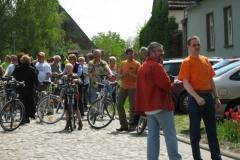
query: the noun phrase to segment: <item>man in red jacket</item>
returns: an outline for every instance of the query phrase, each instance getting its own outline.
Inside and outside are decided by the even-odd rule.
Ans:
[[[146,115],[147,117],[148,132],[147,145],[147,159],[150,160],[154,159],[158,159],[160,150],[160,125],[163,130],[167,148],[168,154],[170,160],[178,160],[182,159],[180,154],[178,152],[178,146],[175,127],[173,113],[174,109],[174,105],[170,93],[173,87],[169,77],[164,69],[163,65],[159,62],[162,61],[164,52],[163,47],[160,43],[152,42],[148,47],[148,57],[146,61],[141,66],[137,74],[136,102],[136,106],[135,110],[137,115]]]

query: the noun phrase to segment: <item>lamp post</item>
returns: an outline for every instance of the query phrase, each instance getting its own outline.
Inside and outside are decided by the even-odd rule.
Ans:
[[[13,54],[16,55],[15,45],[15,41],[16,33],[15,31],[12,31],[13,45]]]

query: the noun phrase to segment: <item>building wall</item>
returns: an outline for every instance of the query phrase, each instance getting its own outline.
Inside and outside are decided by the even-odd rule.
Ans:
[[[178,22],[178,30],[182,30],[181,20],[184,18],[184,11],[182,10],[169,10],[169,16],[174,16],[176,19],[177,24]]]
[[[229,58],[236,56],[240,56],[240,17],[239,19],[240,11],[240,5],[239,0],[203,0],[203,1],[192,7],[188,9],[187,26],[187,37],[194,35],[198,36],[200,38],[201,42],[201,54],[205,55],[209,57],[216,56],[218,57]],[[224,48],[225,43],[224,42],[224,24],[223,9],[228,6],[232,5],[230,6],[232,6],[233,36],[233,47]],[[215,44],[215,50],[209,51],[207,51],[207,35],[206,18],[206,14],[210,13],[213,12],[214,18],[214,22]]]

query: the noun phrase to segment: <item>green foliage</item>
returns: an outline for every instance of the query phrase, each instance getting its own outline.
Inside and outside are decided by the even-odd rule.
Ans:
[[[236,143],[240,142],[240,109],[236,114],[231,108],[228,113],[227,111],[225,114],[226,115],[226,119],[222,119],[217,122],[219,122],[217,126],[218,137],[221,139],[226,140],[232,142],[236,142]]]
[[[57,52],[62,53],[66,56],[67,55],[67,51],[72,50],[78,50],[79,52],[79,56],[81,53],[81,49],[78,43],[73,43],[71,39],[66,42],[63,42],[63,43],[62,47],[57,50],[59,51]]]
[[[184,137],[189,138],[189,119],[188,115],[184,114],[180,114],[176,113],[174,116],[175,126],[177,134],[177,135],[182,136]],[[217,133],[219,138],[219,142],[221,149],[225,149],[238,153],[240,152],[240,144],[239,140],[237,143],[235,140],[235,142],[228,140],[226,139],[228,138],[223,138],[226,136],[222,136],[223,131],[219,131],[220,128],[219,128],[222,123],[220,121],[217,125]],[[201,138],[202,138],[200,143],[208,143],[207,140],[207,136],[205,130],[204,124],[202,120],[201,122]],[[228,130],[228,126],[226,126],[227,128]]]
[[[126,48],[126,44],[124,40],[122,39],[121,39],[120,35],[115,32],[108,31],[108,33],[106,34],[103,32],[101,32],[96,35],[92,37],[92,42],[100,49],[104,50],[104,54],[107,55],[112,55],[116,57],[118,62],[121,60],[121,54],[123,54],[125,52]]]
[[[44,0],[7,0],[5,1],[0,1],[0,6],[1,10],[0,12],[2,28],[0,30],[1,41],[0,46],[0,50],[4,52],[8,52],[12,50],[13,46],[13,41],[11,35],[12,31],[16,31],[16,35],[15,39],[16,43],[16,53],[22,51],[29,54],[29,55],[34,56],[40,51],[45,52],[47,56],[53,54],[55,48],[58,48],[59,43],[62,43],[65,32],[61,28],[63,17],[63,13],[59,14],[58,9],[59,5],[58,1],[54,0],[42,1]]]
[[[168,57],[170,57],[170,53],[171,47],[170,49],[171,43],[171,41],[174,30],[176,30],[178,28],[178,24],[176,23],[176,19],[173,17],[169,17],[168,4],[164,2],[160,2],[158,6],[152,11],[152,16],[144,27],[141,29],[139,38],[139,42],[140,46],[147,46],[152,42],[157,42],[163,45],[164,46],[165,54],[164,56],[167,58]]]

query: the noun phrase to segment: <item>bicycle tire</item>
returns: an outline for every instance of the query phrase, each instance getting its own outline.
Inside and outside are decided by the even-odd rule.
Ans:
[[[20,101],[16,100],[15,101],[15,107],[12,107],[12,101],[8,101],[3,107],[0,113],[0,119],[1,127],[6,131],[12,131],[16,129],[20,126],[24,116],[25,111],[25,107],[24,106]]]
[[[147,118],[142,116],[140,116],[137,127],[137,134],[140,135],[142,134],[145,129],[147,125]]]
[[[103,128],[107,126],[111,123],[114,118],[115,114],[115,108],[110,100],[101,101],[101,99],[99,99],[95,101],[89,109],[88,113],[87,114],[87,120],[89,124],[92,128],[99,129]],[[99,112],[100,102],[102,106],[103,104],[103,110]]]
[[[64,104],[62,100],[62,99],[57,96],[53,95],[50,95],[50,98],[49,96],[45,96],[45,97],[41,99],[37,107],[37,114],[40,120],[45,123],[49,124],[53,124],[61,120],[64,115],[65,110],[64,109]]]
[[[68,110],[69,118],[70,126],[70,130],[73,131],[75,127],[74,124],[75,126],[75,122],[74,113],[73,106],[71,102],[71,100],[68,105]]]

